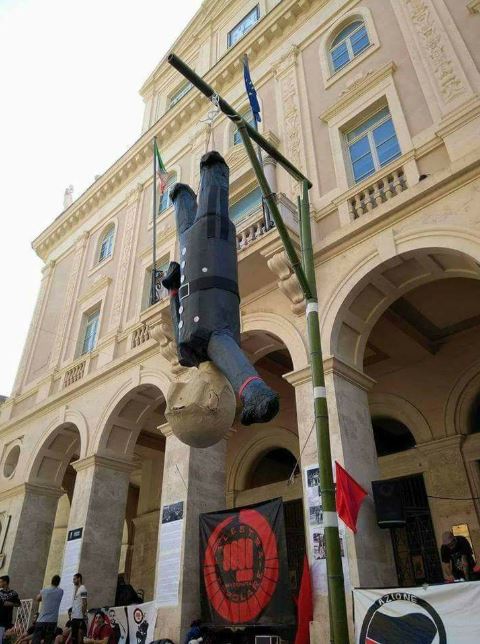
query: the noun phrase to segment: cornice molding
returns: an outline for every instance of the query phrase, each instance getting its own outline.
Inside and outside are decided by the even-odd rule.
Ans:
[[[311,382],[311,366],[309,365],[301,369],[284,374],[282,376],[288,383],[294,387],[300,386],[308,382]]]
[[[369,70],[358,75],[352,78],[352,80],[341,93],[339,99],[330,107],[320,115],[320,119],[327,123],[349,106],[361,96],[369,91],[376,85],[393,74],[397,68],[393,61],[376,70]]]
[[[323,362],[325,375],[331,375],[338,376],[368,392],[376,383],[376,381],[368,376],[364,373],[359,371],[354,367],[345,363],[337,358],[331,357],[324,360]]]
[[[136,469],[136,464],[130,460],[127,460],[94,454],[73,462],[71,464],[77,473],[83,470],[93,467],[99,467],[122,472],[130,472]]]
[[[37,484],[27,483],[23,483],[0,493],[0,501],[20,495],[26,496],[30,494],[34,495],[45,496],[56,498],[60,498],[64,493],[63,489],[50,486],[45,486]]]

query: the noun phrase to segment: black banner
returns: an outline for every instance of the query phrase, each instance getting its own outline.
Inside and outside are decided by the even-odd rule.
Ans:
[[[219,625],[236,624],[287,625],[295,623],[294,610],[289,579],[282,499],[276,500],[247,507],[200,515],[200,567],[203,622]]]

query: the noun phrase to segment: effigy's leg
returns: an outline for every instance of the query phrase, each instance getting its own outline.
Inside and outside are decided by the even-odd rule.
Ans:
[[[247,425],[268,422],[279,412],[279,399],[278,394],[268,387],[258,374],[230,333],[224,331],[212,332],[208,345],[208,356],[221,371],[229,381],[241,400],[243,405],[241,420],[242,424]]]

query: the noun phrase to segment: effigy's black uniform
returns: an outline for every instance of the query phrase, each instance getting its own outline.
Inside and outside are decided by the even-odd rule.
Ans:
[[[228,214],[229,169],[219,152],[210,152],[201,157],[201,175],[198,208],[195,193],[188,185],[177,183],[172,190],[171,199],[174,204],[180,252],[180,262],[171,262],[167,275],[162,281],[170,293],[172,319],[176,337],[180,365],[188,367],[197,366],[202,362],[210,360],[223,372],[243,402],[242,423],[247,425],[258,422],[266,422],[275,416],[279,408],[278,395],[265,384],[240,348],[240,324],[236,230]]]

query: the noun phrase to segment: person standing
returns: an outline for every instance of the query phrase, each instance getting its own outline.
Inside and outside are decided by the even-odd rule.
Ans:
[[[474,562],[472,549],[467,539],[462,536],[455,536],[449,531],[444,533],[442,538],[441,555],[442,565],[446,581],[452,581],[460,579],[471,580],[474,566]]]
[[[74,595],[72,605],[71,634],[72,644],[83,644],[84,637],[87,631],[87,590],[83,583],[83,579],[81,573],[76,573],[73,578],[74,590]]]
[[[55,637],[55,632],[57,625],[59,609],[64,592],[59,586],[60,582],[60,575],[53,575],[50,586],[42,589],[36,598],[37,602],[41,602],[41,609],[40,614],[37,620],[32,640],[33,644],[39,644],[43,640],[44,644],[51,644]]]
[[[9,587],[10,581],[9,575],[0,576],[0,644],[2,644],[5,633],[12,625],[13,608],[20,606],[20,601],[18,593]]]

